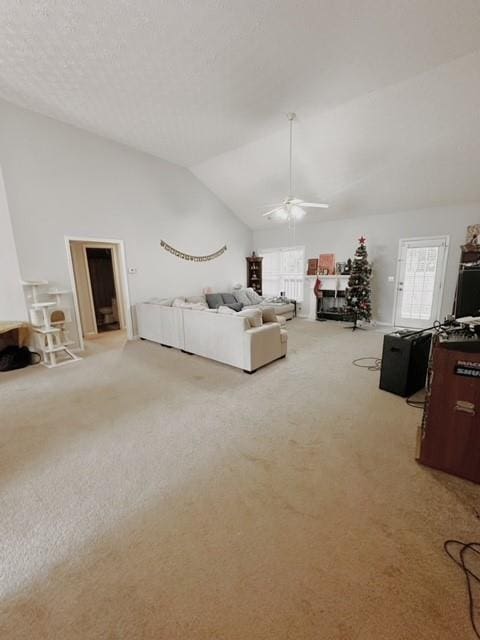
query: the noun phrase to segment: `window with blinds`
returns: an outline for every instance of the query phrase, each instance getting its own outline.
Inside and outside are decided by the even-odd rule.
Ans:
[[[433,246],[431,247],[408,247],[406,253],[405,273],[403,283],[403,291],[401,307],[401,317],[409,319],[427,320],[431,317],[439,252],[439,247]]]
[[[303,301],[304,293],[304,277],[305,247],[290,247],[260,250],[259,254],[263,257],[263,292],[264,296],[277,296],[283,291],[288,298],[297,300],[299,302]]]

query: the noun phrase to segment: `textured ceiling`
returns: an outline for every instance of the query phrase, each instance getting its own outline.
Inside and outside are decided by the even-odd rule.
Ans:
[[[297,128],[298,188],[301,196],[331,200],[332,208],[314,215],[332,217],[352,215],[361,210],[383,211],[402,206],[478,198],[478,189],[473,170],[480,162],[471,126],[478,126],[475,109],[480,103],[477,72],[480,60],[470,53],[480,48],[480,2],[474,0],[85,0],[2,0],[0,15],[0,96],[12,102],[189,167],[253,228],[264,222],[259,215],[260,206],[286,195],[286,111],[295,110],[300,115]]]
[[[276,131],[283,125],[282,114],[293,109],[306,116],[399,81],[474,50],[479,46],[480,16],[478,0],[198,0],[2,0],[0,16],[0,95],[7,100],[147,151],[187,167]]]
[[[480,156],[480,53],[474,53],[403,82],[369,94],[314,117],[303,118],[300,111],[294,132],[295,181],[294,194],[308,201],[330,202],[328,210],[309,210],[307,221],[338,219],[357,215],[376,214],[464,202],[480,202],[480,181],[478,177]],[[283,130],[211,159],[192,168],[194,173],[253,229],[275,224],[261,217],[262,206],[281,201],[287,195],[288,183],[288,123],[285,117]]]

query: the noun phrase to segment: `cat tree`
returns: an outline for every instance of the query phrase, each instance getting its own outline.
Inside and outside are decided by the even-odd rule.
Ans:
[[[51,368],[77,361],[81,359],[68,348],[75,343],[69,338],[68,327],[72,321],[70,308],[63,303],[63,297],[70,291],[58,289],[45,290],[49,281],[39,280],[37,281],[22,281],[22,285],[27,289],[27,298],[29,306],[30,321],[36,342],[36,348],[42,353],[42,363],[46,368]]]

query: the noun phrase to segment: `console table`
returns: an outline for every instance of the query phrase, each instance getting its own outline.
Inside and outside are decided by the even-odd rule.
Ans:
[[[0,322],[0,348],[12,345],[25,346],[29,343],[30,327],[28,323],[19,321],[10,321],[8,322]]]

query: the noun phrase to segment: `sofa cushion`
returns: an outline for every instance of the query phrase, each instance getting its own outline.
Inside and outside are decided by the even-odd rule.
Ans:
[[[248,319],[251,328],[259,327],[263,325],[262,315],[262,311],[259,309],[244,309],[238,313],[237,312],[237,316],[244,317]]]
[[[185,302],[185,298],[183,297],[178,297],[174,299],[171,306],[176,307],[180,307],[184,306]]]
[[[229,307],[230,306],[222,305],[218,307],[218,312],[219,314],[232,315],[237,315],[237,312]]]
[[[267,322],[277,322],[277,316],[276,312],[273,307],[262,307],[261,311],[262,313],[262,319],[264,323]]]
[[[230,293],[222,293],[220,294],[222,297],[224,305],[225,304],[230,304],[237,303],[237,301],[234,295]]]
[[[217,308],[222,305],[223,305],[223,299],[222,294],[216,293],[207,293],[205,296],[207,304],[208,304],[209,308]]]
[[[203,311],[204,310],[208,310],[208,305],[204,302],[186,302],[184,307],[189,308],[195,310],[199,310]]]
[[[183,302],[179,299],[178,298],[175,302],[177,303],[172,306],[174,306],[180,308],[198,310],[204,310],[208,309],[208,307],[205,303],[197,302],[199,303],[187,302]]]
[[[234,292],[234,296],[236,299],[236,301],[241,303],[244,305],[248,305],[252,304],[250,298],[249,298],[245,289],[241,289],[239,290],[235,290]]]
[[[294,305],[291,303],[280,303],[268,302],[264,302],[260,304],[262,308],[269,307],[273,307],[277,315],[282,314],[293,313],[294,309]]]
[[[259,304],[264,301],[264,298],[257,293],[253,288],[250,287],[246,289],[246,293],[252,304]]]
[[[153,297],[146,301],[150,304],[154,304],[171,307],[174,299],[172,298],[163,298]]]

